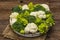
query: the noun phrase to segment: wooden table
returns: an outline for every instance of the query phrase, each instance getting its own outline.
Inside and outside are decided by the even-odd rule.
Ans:
[[[57,23],[55,25],[49,33],[46,39],[47,40],[60,40],[60,0],[21,0],[23,1],[19,0],[0,0],[0,40],[10,40],[12,39],[3,38],[2,33],[5,28],[6,28],[7,24],[9,24],[9,20],[8,22],[9,18],[9,17],[12,7],[17,6],[15,5],[22,4],[20,5],[24,4],[28,4],[29,2],[33,2],[34,4],[37,3],[45,3],[49,4],[51,10],[53,14],[55,19],[55,23]],[[38,39],[37,38],[37,40],[38,40]]]

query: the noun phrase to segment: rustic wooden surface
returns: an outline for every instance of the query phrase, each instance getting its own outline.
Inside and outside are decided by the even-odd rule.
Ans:
[[[24,2],[20,3],[22,1],[20,0],[21,1],[17,0],[0,0],[0,40],[12,40],[10,39],[4,38],[2,35],[3,30],[6,28],[7,24],[9,24],[9,20],[8,22],[9,18],[9,17],[11,10],[11,8],[19,4],[26,4],[30,2],[31,1],[34,3],[45,3],[49,4],[51,10],[54,16],[56,25],[55,25],[49,33],[46,39],[47,40],[60,40],[60,0],[21,0]],[[38,40],[38,39],[37,38],[37,40]]]

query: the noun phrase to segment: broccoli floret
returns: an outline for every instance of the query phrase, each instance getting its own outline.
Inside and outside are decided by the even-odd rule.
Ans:
[[[34,6],[32,2],[31,1],[28,5],[30,11],[33,11],[34,10]]]
[[[48,30],[49,27],[48,26],[46,23],[41,23],[38,27],[38,29],[41,34],[45,34]]]
[[[20,33],[23,34],[26,32],[24,30],[20,30]]]
[[[46,11],[44,7],[43,8],[40,4],[36,4],[34,7],[34,11],[40,11],[38,10]]]
[[[36,20],[35,22],[38,26],[42,21],[42,19],[38,17],[36,17]]]
[[[29,16],[24,17],[28,20],[29,24],[30,23],[34,22],[35,23],[36,18],[33,16],[29,15]]]
[[[53,18],[49,17],[50,18],[46,19],[46,23],[50,26],[54,25],[55,23]]]
[[[22,12],[22,9],[20,5],[18,6],[16,6],[12,8],[12,12],[18,12],[18,13]]]
[[[16,21],[12,26],[12,28],[18,32],[23,29],[24,29],[24,25],[20,22]]]

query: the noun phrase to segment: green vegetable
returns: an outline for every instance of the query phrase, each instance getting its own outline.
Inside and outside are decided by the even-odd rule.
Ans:
[[[25,11],[23,15],[25,16],[29,16],[30,15],[28,11]]]
[[[38,25],[42,22],[42,19],[38,17],[37,16],[35,23]]]
[[[32,2],[31,1],[28,5],[28,6],[31,12],[32,11],[34,10],[34,6]]]
[[[18,32],[23,29],[24,29],[24,26],[21,22],[17,21],[12,25],[12,28]]]
[[[20,33],[23,34],[26,32],[24,30],[20,30]]]
[[[30,23],[35,22],[36,18],[33,16],[30,15],[25,17],[28,21]]]
[[[34,11],[40,11],[38,10],[46,11],[44,7],[43,8],[40,4],[36,4],[34,7]]]
[[[41,34],[45,34],[48,30],[49,27],[48,26],[46,23],[41,23],[38,27],[38,29]]]
[[[54,20],[52,19],[54,18],[48,17],[50,18],[46,19],[46,23],[50,25],[48,26],[51,26],[55,24]]]
[[[24,19],[26,18],[21,17],[16,19],[18,20],[18,21],[22,23],[24,24],[22,25],[27,25],[28,24],[28,20]]]
[[[12,8],[12,12],[16,12],[20,13],[22,10],[21,6],[19,5],[20,6],[16,6]]]
[[[36,4],[34,5],[31,1],[28,5],[29,9],[27,10],[28,9],[22,10],[22,6],[21,5],[15,6],[17,7],[12,8],[12,12],[18,12],[19,14],[16,19],[18,20],[13,24],[12,23],[12,28],[16,31],[22,34],[26,33],[24,31],[24,30],[28,23],[35,23],[36,24],[38,28],[38,32],[40,32],[42,34],[48,33],[46,32],[49,30],[50,26],[56,25],[55,24],[52,13],[50,11],[46,11],[46,9],[42,6],[40,4]],[[38,14],[37,17],[30,15],[31,12],[41,11],[40,10],[45,12],[46,18],[44,19],[38,17]]]

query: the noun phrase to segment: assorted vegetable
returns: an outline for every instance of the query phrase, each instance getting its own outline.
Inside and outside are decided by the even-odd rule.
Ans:
[[[32,2],[30,3],[27,5],[28,4],[22,5],[24,6],[19,5],[13,8],[12,7],[12,12],[10,16],[10,24],[14,30],[22,34],[29,33],[34,33],[38,32],[42,34],[48,33],[47,32],[51,26],[55,25],[55,22],[53,18],[52,13],[51,13],[48,5],[46,4],[35,4],[35,6]]]

